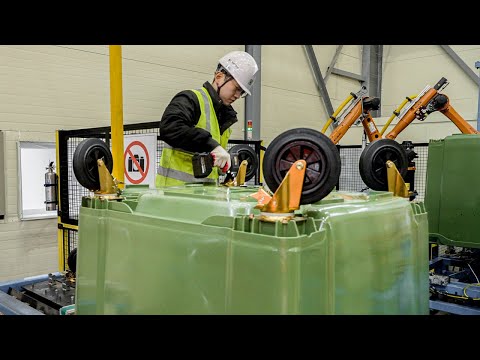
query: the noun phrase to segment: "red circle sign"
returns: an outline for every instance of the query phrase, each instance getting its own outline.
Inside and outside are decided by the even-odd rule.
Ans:
[[[127,163],[128,165],[124,167],[124,173],[127,179],[133,184],[139,184],[146,179],[149,169],[150,162],[149,158],[149,154],[144,144],[139,141],[132,141],[127,147],[124,153],[124,163]],[[135,145],[139,146],[145,152],[146,166],[141,166],[142,162],[138,160],[144,158],[133,153],[131,149]],[[141,175],[139,179],[134,179],[130,176],[129,172],[137,172]]]

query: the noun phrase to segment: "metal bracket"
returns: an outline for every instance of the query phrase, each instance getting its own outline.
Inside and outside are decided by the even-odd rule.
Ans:
[[[232,172],[228,172],[223,182],[222,183],[223,186],[231,187],[236,186],[240,186],[244,185],[246,176],[246,170],[248,165],[248,161],[247,160],[243,160],[239,166],[236,177],[234,176]]]
[[[397,168],[393,162],[388,159],[386,163],[387,169],[387,173],[388,191],[391,192],[396,196],[408,198],[410,197],[410,193],[408,188]]]
[[[94,194],[97,196],[101,196],[112,195],[108,197],[120,198],[121,191],[118,187],[119,182],[114,178],[105,165],[104,160],[100,159],[97,160],[99,179],[100,185],[100,189],[95,191]]]
[[[274,194],[266,203],[260,203],[255,207],[262,211],[260,218],[264,221],[274,222],[275,221],[283,221],[288,220],[294,217],[294,211],[299,209],[301,196],[306,168],[306,160],[297,160],[290,168]]]
[[[236,186],[240,186],[244,185],[245,181],[247,168],[248,162],[247,160],[243,160],[240,165],[239,168],[237,175],[235,179]]]

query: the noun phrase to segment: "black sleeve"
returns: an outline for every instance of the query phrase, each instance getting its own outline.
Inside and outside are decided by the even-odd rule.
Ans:
[[[213,139],[210,133],[204,129],[200,129],[195,127],[199,120],[201,112],[199,103],[195,93],[189,90],[185,90],[175,95],[165,110],[160,123],[160,139],[164,141],[173,147],[182,149],[191,152],[209,152],[219,145],[217,141]]]
[[[220,116],[221,120],[219,125],[220,129],[220,134],[223,134],[225,130],[229,128],[235,123],[238,121],[237,117],[237,113],[230,104],[229,106],[221,106],[220,112]]]

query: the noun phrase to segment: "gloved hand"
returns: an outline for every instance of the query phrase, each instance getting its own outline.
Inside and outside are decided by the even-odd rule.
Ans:
[[[231,166],[231,159],[230,155],[223,147],[219,146],[217,146],[211,153],[214,159],[214,166],[220,167],[219,168],[223,171],[221,172],[226,173]]]

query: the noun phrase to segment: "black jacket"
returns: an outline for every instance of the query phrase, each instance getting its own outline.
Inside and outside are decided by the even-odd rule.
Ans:
[[[204,129],[194,128],[199,120],[201,113],[200,105],[196,94],[190,90],[185,90],[176,94],[164,111],[160,124],[160,139],[169,144],[170,146],[192,152],[209,152],[219,145],[217,141],[213,139],[210,133]],[[213,87],[209,82],[205,82],[203,85],[207,90],[211,98],[219,124],[221,134],[238,120],[236,111],[230,106],[224,105]]]

